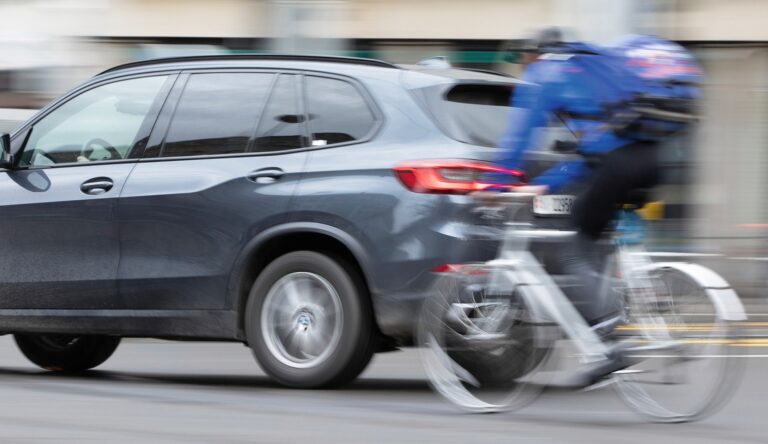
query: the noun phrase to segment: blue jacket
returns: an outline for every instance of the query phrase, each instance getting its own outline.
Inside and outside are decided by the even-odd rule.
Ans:
[[[625,92],[614,83],[622,79],[610,65],[611,58],[579,53],[601,53],[608,50],[580,43],[569,45],[575,54],[545,54],[527,68],[522,79],[525,83],[517,85],[510,105],[518,108],[500,142],[499,164],[504,167],[525,170],[524,154],[535,145],[535,129],[548,127],[555,114],[564,116],[564,122],[570,130],[579,136],[579,153],[586,155],[606,153],[634,142],[630,139],[622,138],[606,127],[600,117],[607,114],[603,104],[621,101]],[[588,178],[591,172],[584,159],[561,162],[533,179],[530,184],[548,185],[550,192],[555,192],[567,185]]]

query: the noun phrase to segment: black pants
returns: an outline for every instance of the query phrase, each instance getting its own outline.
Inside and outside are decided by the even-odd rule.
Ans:
[[[576,284],[563,290],[589,324],[595,324],[619,314],[621,310],[621,301],[611,292],[601,292],[603,266],[606,249],[598,245],[597,241],[613,219],[621,205],[628,203],[641,204],[645,203],[645,193],[638,193],[654,186],[659,182],[658,146],[654,143],[636,143],[613,151],[604,156],[595,167],[595,171],[586,190],[577,197],[572,216],[579,235],[561,250],[560,259],[561,267],[567,274],[578,278]]]
[[[597,161],[596,169],[587,188],[577,199],[574,205],[573,214],[574,223],[580,234],[592,239],[598,239],[615,216],[617,210],[622,204],[633,203],[644,204],[644,196],[638,195],[638,191],[654,187],[659,180],[658,144],[650,142],[642,143],[638,142],[615,150],[607,154]]]

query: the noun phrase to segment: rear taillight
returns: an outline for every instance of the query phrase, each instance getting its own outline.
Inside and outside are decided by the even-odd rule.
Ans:
[[[405,187],[414,192],[438,194],[462,194],[494,188],[514,187],[523,184],[524,175],[521,171],[502,168],[489,163],[467,160],[422,160],[401,164],[394,168],[395,173]]]
[[[467,275],[475,276],[488,274],[488,270],[481,264],[465,263],[467,264],[444,264],[434,267],[431,271],[434,273],[443,274],[447,273]]]

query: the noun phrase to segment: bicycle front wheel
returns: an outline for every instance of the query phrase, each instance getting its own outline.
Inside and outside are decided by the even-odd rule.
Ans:
[[[417,336],[422,352],[422,359],[433,388],[446,399],[463,409],[472,412],[493,412],[514,410],[525,406],[537,397],[544,385],[534,377],[548,357],[550,346],[544,326],[540,325],[521,291],[513,282],[491,282],[493,273],[479,267],[463,273],[446,273],[438,278],[430,298],[426,300],[422,310]]]
[[[717,299],[719,294],[706,289],[688,271],[671,268],[662,268],[651,272],[649,276],[650,287],[628,296],[627,305],[630,323],[618,330],[630,342],[628,358],[638,364],[618,373],[616,386],[620,395],[630,407],[653,421],[662,422],[685,422],[703,419],[720,409],[734,392],[742,376],[743,360],[733,356],[732,341],[736,326],[722,310],[725,304]]]

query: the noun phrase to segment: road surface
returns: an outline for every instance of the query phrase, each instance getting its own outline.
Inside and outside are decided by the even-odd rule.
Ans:
[[[197,442],[330,443],[654,443],[768,443],[768,420],[765,415],[768,390],[768,349],[759,345],[743,348],[748,365],[742,384],[731,403],[715,417],[700,423],[676,425],[648,424],[624,407],[611,388],[584,393],[555,389],[547,391],[539,401],[522,411],[510,414],[472,415],[457,411],[430,390],[414,349],[378,355],[359,381],[341,390],[308,391],[279,388],[261,373],[247,348],[240,344],[126,340],[109,361],[86,376],[63,376],[41,371],[27,362],[16,349],[11,337],[0,337],[0,383],[3,401],[0,405],[0,442],[125,442]]]

